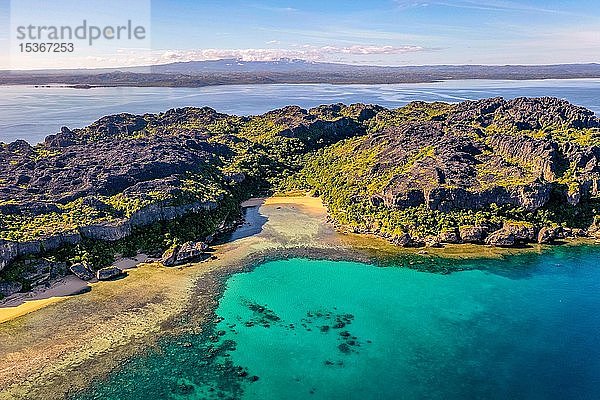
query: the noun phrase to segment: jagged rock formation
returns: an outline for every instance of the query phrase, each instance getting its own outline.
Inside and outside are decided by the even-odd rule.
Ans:
[[[64,128],[35,147],[23,141],[0,145],[0,271],[15,262],[67,247],[89,248],[91,242],[122,242],[143,227],[162,224],[158,232],[171,222],[196,215],[197,237],[179,236],[169,224],[169,235],[153,241],[159,252],[171,246],[171,253],[165,255],[165,264],[177,264],[201,255],[204,250],[188,244],[172,248],[171,243],[194,242],[229,226],[241,199],[271,190],[282,183],[313,190],[325,199],[334,223],[353,231],[378,233],[399,245],[454,243],[518,243],[526,241],[549,242],[573,231],[550,225],[550,221],[565,224],[564,218],[552,213],[549,221],[541,221],[539,212],[558,202],[591,215],[588,207],[600,193],[600,120],[590,111],[555,98],[505,100],[497,98],[454,104],[416,102],[392,111],[379,106],[334,104],[305,110],[293,105],[258,116],[231,116],[206,108],[181,108],[157,114],[107,116],[82,129]],[[522,211],[512,216],[515,220],[537,218],[526,232],[507,225],[509,215],[499,215],[496,208],[504,210],[511,207]],[[72,253],[67,262],[81,274],[78,255]],[[98,255],[88,271],[94,273],[106,262]]]
[[[189,241],[180,246],[174,246],[166,250],[162,255],[161,262],[164,266],[169,267],[175,266],[202,259],[207,259],[208,255],[204,252],[209,248],[208,243]]]
[[[380,145],[384,148],[378,155],[379,162],[374,167],[380,175],[381,170],[403,166],[379,193],[374,194],[375,200],[380,199],[388,206],[401,208],[426,204],[428,208],[443,211],[460,208],[481,209],[494,203],[498,205],[508,204],[534,211],[548,203],[555,182],[571,167],[578,173],[573,178],[572,184],[577,186],[576,195],[566,191],[565,198],[574,205],[583,197],[598,196],[600,181],[600,148],[593,146],[580,146],[572,142],[560,143],[550,138],[538,138],[519,132],[546,127],[558,127],[562,129],[587,129],[599,127],[599,120],[588,110],[573,106],[563,100],[545,99],[515,99],[508,102],[498,99],[462,103],[449,113],[437,116],[434,121],[412,122],[372,134],[363,141],[360,149],[370,149]],[[428,150],[424,153],[418,154],[424,148]]]
[[[557,203],[577,207],[582,201],[586,206],[600,196],[600,120],[591,111],[554,98],[519,98],[511,100],[494,98],[478,101],[468,101],[454,105],[416,102],[398,110],[380,112],[372,121],[373,128],[367,135],[333,146],[312,160],[305,173],[316,192],[325,198],[336,221],[358,232],[371,232],[394,238],[393,242],[406,243],[406,233],[412,236],[410,244],[421,243],[428,234],[438,233],[442,242],[451,243],[458,242],[483,243],[489,233],[503,227],[489,222],[476,235],[472,228],[457,233],[451,229],[444,232],[420,229],[424,224],[407,222],[409,212],[418,209],[433,216],[461,211],[465,216],[495,207],[535,213]],[[513,232],[514,242],[522,242],[521,238]],[[536,241],[534,235],[529,234],[525,241]],[[505,245],[512,240],[505,238],[500,241]]]

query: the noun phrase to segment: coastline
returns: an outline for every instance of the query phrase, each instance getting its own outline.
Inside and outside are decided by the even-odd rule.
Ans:
[[[209,326],[227,278],[232,274],[250,270],[265,260],[298,257],[376,262],[379,258],[408,256],[409,260],[422,259],[425,265],[434,258],[453,259],[503,257],[511,255],[543,251],[552,247],[535,245],[525,249],[492,248],[474,245],[454,245],[439,249],[426,249],[427,254],[417,254],[424,249],[399,248],[382,239],[360,235],[338,233],[327,220],[327,213],[320,199],[302,196],[253,199],[243,205],[257,212],[248,217],[247,235],[213,246],[216,259],[167,269],[155,263],[147,263],[130,270],[124,280],[93,283],[87,292],[76,296],[50,296],[39,303],[26,302],[38,311],[13,316],[0,325],[0,387],[8,388],[0,395],[0,399],[39,398],[43,399],[64,398],[64,393],[75,393],[88,387],[92,381],[100,379],[133,355],[153,346],[163,335],[175,335],[188,329],[202,330]],[[48,322],[62,321],[58,327]]]
[[[47,287],[37,287],[32,291],[21,293],[17,293],[0,301],[0,324],[38,310],[50,305],[66,299],[70,296],[81,294],[90,290],[99,281],[95,280],[87,282],[74,275],[68,275],[52,281]],[[151,261],[146,254],[140,254],[134,257],[120,258],[112,265],[124,271],[135,268]]]

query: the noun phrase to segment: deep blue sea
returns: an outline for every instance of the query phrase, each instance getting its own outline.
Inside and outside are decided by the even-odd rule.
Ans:
[[[392,264],[382,267],[358,263],[295,259],[265,263],[250,272],[233,275],[228,280],[216,313],[221,319],[210,332],[162,340],[158,347],[131,361],[76,399],[142,400],[149,399],[434,399],[455,400],[476,399],[579,400],[600,398],[600,247],[556,247],[545,253],[514,256],[499,260],[443,261],[450,273],[442,274],[410,269],[406,265]]]
[[[374,103],[389,107],[398,107],[415,100],[457,102],[469,99],[476,99],[500,96],[511,98],[522,96],[554,96],[565,99],[600,113],[600,79],[503,81],[499,80],[459,80],[434,83],[379,85],[332,85],[328,84],[211,86],[202,88],[109,88],[77,89],[58,87],[0,86],[0,142],[9,142],[19,138],[34,143],[42,141],[45,136],[58,132],[61,126],[67,126],[72,129],[86,126],[103,116],[124,112],[139,114],[161,112],[174,107],[195,106],[210,106],[220,112],[242,115],[260,114],[270,110],[292,104],[307,107],[340,102],[347,103]]]

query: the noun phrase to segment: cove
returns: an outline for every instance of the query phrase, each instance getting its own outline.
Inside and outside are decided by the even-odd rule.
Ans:
[[[221,398],[263,399],[459,399],[594,399],[600,392],[600,267],[598,246],[558,247],[550,251],[495,260],[444,261],[452,273],[440,274],[396,266],[380,267],[355,262],[296,259],[266,262],[246,273],[235,274],[228,278],[216,312],[218,317],[211,331],[161,340],[159,347],[131,360],[107,379],[96,383],[90,390],[72,397],[80,399],[190,399]]]

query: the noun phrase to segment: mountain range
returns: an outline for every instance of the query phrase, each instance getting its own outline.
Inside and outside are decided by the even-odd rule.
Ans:
[[[0,71],[0,85],[21,84],[46,85],[64,85],[86,88],[97,86],[141,86],[196,87],[227,84],[296,83],[367,84],[385,84],[431,82],[443,80],[472,79],[505,79],[509,80],[595,78],[600,78],[600,64],[514,65],[435,65],[413,66],[374,66],[311,62],[303,60],[284,59],[276,61],[245,61],[233,59],[181,62],[141,67],[130,67],[103,69],[76,69],[13,71]]]

